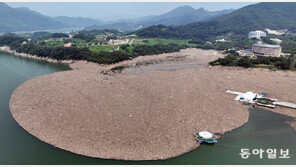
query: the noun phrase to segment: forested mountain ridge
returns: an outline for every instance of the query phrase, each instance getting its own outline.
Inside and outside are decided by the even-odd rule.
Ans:
[[[208,20],[231,12],[235,10],[234,9],[230,9],[219,11],[217,11],[211,12],[204,9],[203,8],[195,9],[189,6],[182,6],[177,8],[176,8],[166,13],[156,16],[150,16],[133,20],[127,20],[114,23],[110,23],[94,26],[89,26],[85,28],[85,30],[102,29],[114,29],[122,31],[134,31],[143,27],[145,27],[153,25],[161,24],[170,26],[171,25],[175,26],[180,25],[187,25],[185,24]]]
[[[150,19],[139,23],[140,24],[145,26],[148,25],[162,24],[165,25],[184,25],[190,23],[208,20],[215,17],[234,11],[233,9],[218,11],[212,12],[208,11],[203,8],[195,9],[189,6],[181,6],[169,12]]]
[[[215,18],[208,21],[193,23],[182,26],[171,27],[171,26],[156,25],[137,31],[137,35],[141,37],[171,38],[186,39],[204,39],[212,36],[216,36],[228,34],[243,34],[245,35],[252,30],[269,28],[272,29],[287,29],[292,31],[296,31],[296,3],[288,3],[277,2],[273,3],[267,2],[247,6],[230,13]]]

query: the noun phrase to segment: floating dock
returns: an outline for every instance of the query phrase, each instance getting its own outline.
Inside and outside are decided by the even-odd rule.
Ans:
[[[245,103],[252,104],[256,104],[260,106],[263,106],[273,108],[277,105],[280,106],[296,109],[296,104],[291,103],[287,102],[278,102],[277,99],[268,98],[263,96],[256,93],[251,92],[247,92],[245,93],[228,90],[225,92],[232,94],[237,95],[234,100],[239,101],[241,101]],[[266,103],[262,103],[262,101],[266,101]]]
[[[296,109],[296,104],[285,102],[275,102],[276,105],[287,107],[291,108]]]

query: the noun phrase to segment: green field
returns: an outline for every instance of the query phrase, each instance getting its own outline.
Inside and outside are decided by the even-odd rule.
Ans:
[[[60,39],[50,39],[47,41],[44,42],[47,43],[43,46],[50,47],[58,47],[62,46],[67,43],[72,43],[76,44],[77,47],[85,47],[87,44],[90,45],[94,43],[96,44],[101,42],[105,42],[105,41],[98,39],[93,40],[89,42],[86,42],[85,40],[74,38],[70,38],[69,40],[69,38],[64,40],[59,38]],[[41,42],[43,41],[38,41]]]
[[[189,43],[189,40],[182,40],[166,39],[147,39],[138,38],[134,39],[134,40],[132,44],[139,44],[154,45],[161,44],[166,45],[172,43],[174,43],[180,45],[186,45],[190,47],[195,47],[198,45]]]
[[[64,45],[63,42],[64,41],[55,40],[51,40],[44,43],[46,44],[42,46],[46,47],[60,47]]]
[[[88,46],[89,50],[93,52],[108,52],[112,51],[113,46],[105,45],[96,45],[92,46]],[[116,49],[118,46],[115,46]]]

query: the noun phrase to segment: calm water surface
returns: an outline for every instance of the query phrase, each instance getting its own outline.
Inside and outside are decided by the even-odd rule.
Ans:
[[[203,145],[197,149],[181,156],[169,160],[161,161],[144,161],[136,162],[96,159],[78,155],[59,149],[40,141],[22,129],[15,121],[9,111],[9,100],[12,93],[20,84],[28,79],[41,75],[66,70],[70,70],[68,66],[61,64],[56,64],[18,57],[0,51],[0,164],[296,164],[296,159],[295,155],[296,147],[296,131],[284,122],[294,120],[293,118],[268,111],[260,109],[250,109],[250,118],[248,123],[241,127],[225,134],[216,145]],[[290,153],[290,159],[280,159],[278,158],[274,160],[268,159],[266,153],[263,154],[263,159],[260,159],[258,155],[252,155],[246,160],[242,159],[239,154],[242,148],[255,149],[277,149],[279,155],[280,149],[289,149]]]

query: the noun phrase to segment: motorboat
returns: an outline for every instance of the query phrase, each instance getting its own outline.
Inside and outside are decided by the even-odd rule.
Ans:
[[[218,138],[213,134],[212,133],[205,131],[201,131],[203,132],[194,133],[194,135],[196,139],[199,143],[216,143],[218,142],[216,138]]]

